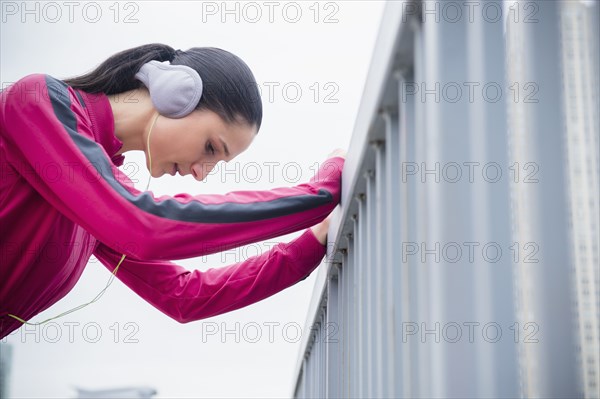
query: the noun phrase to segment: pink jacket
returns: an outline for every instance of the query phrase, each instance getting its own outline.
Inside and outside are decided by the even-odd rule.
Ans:
[[[225,250],[304,229],[323,220],[339,202],[343,157],[329,158],[308,183],[265,191],[237,191],[222,195],[179,195],[154,197],[151,192],[137,191],[126,175],[116,167],[123,164],[123,156],[114,156],[123,144],[115,137],[113,114],[107,97],[103,94],[91,94],[76,90],[49,75],[35,74],[19,80],[0,94],[0,339],[20,327],[21,323],[5,315],[11,313],[28,320],[65,296],[74,287],[92,253],[112,272],[123,254],[128,255],[116,274],[119,279],[155,307],[180,322],[188,322],[234,310],[264,299],[306,278],[320,262],[326,251],[309,229],[292,242],[279,244],[269,251],[233,265],[204,271],[189,271],[166,260],[196,257]]]

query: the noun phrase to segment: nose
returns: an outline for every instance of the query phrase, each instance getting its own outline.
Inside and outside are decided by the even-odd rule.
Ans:
[[[194,177],[197,181],[201,181],[205,179],[205,178],[214,168],[216,164],[217,163],[209,162],[205,162],[203,163],[196,163],[191,166],[191,172]]]

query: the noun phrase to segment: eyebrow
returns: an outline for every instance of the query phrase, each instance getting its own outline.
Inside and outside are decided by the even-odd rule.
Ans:
[[[221,139],[219,139],[221,143],[224,148],[225,154],[226,156],[230,156],[230,154],[228,148],[226,144],[223,140],[223,139],[219,138]]]

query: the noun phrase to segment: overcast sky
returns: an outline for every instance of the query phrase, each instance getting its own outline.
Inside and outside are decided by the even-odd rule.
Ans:
[[[190,176],[154,178],[149,187],[156,195],[180,193],[221,193],[241,189],[266,189],[303,183],[311,177],[315,167],[333,148],[348,146],[384,6],[383,2],[370,1],[300,2],[202,2],[198,1],[90,2],[28,2],[25,10],[22,2],[1,1],[0,78],[3,87],[31,73],[46,73],[61,79],[86,72],[117,51],[147,43],[161,42],[183,50],[200,46],[221,47],[241,57],[252,69],[262,91],[264,114],[261,131],[249,149],[228,165],[229,173],[220,168],[203,183],[195,182]],[[295,378],[295,368],[306,316],[316,272],[306,280],[262,302],[231,313],[182,326],[156,310],[116,280],[99,302],[44,327],[22,329],[5,340],[13,345],[11,397],[74,397],[76,388],[97,389],[136,386],[154,387],[160,397],[289,397]],[[74,290],[68,296],[33,320],[39,321],[91,300],[105,285],[111,274],[98,262],[92,259]],[[234,263],[270,248],[275,242],[292,240],[298,233],[221,254],[176,262],[190,269],[206,269]],[[148,176],[141,153],[129,153],[123,168],[144,189]]]

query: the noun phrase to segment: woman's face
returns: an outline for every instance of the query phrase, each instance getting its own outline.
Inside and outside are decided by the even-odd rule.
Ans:
[[[235,124],[228,124],[215,112],[208,110],[195,110],[186,117],[178,119],[171,119],[163,116],[159,116],[152,130],[149,144],[152,164],[150,174],[154,177],[159,177],[165,174],[174,175],[178,173],[182,176],[190,174],[199,181],[203,180],[219,161],[229,161],[247,149],[257,133],[256,128],[243,123]],[[146,135],[144,142],[148,139]]]

